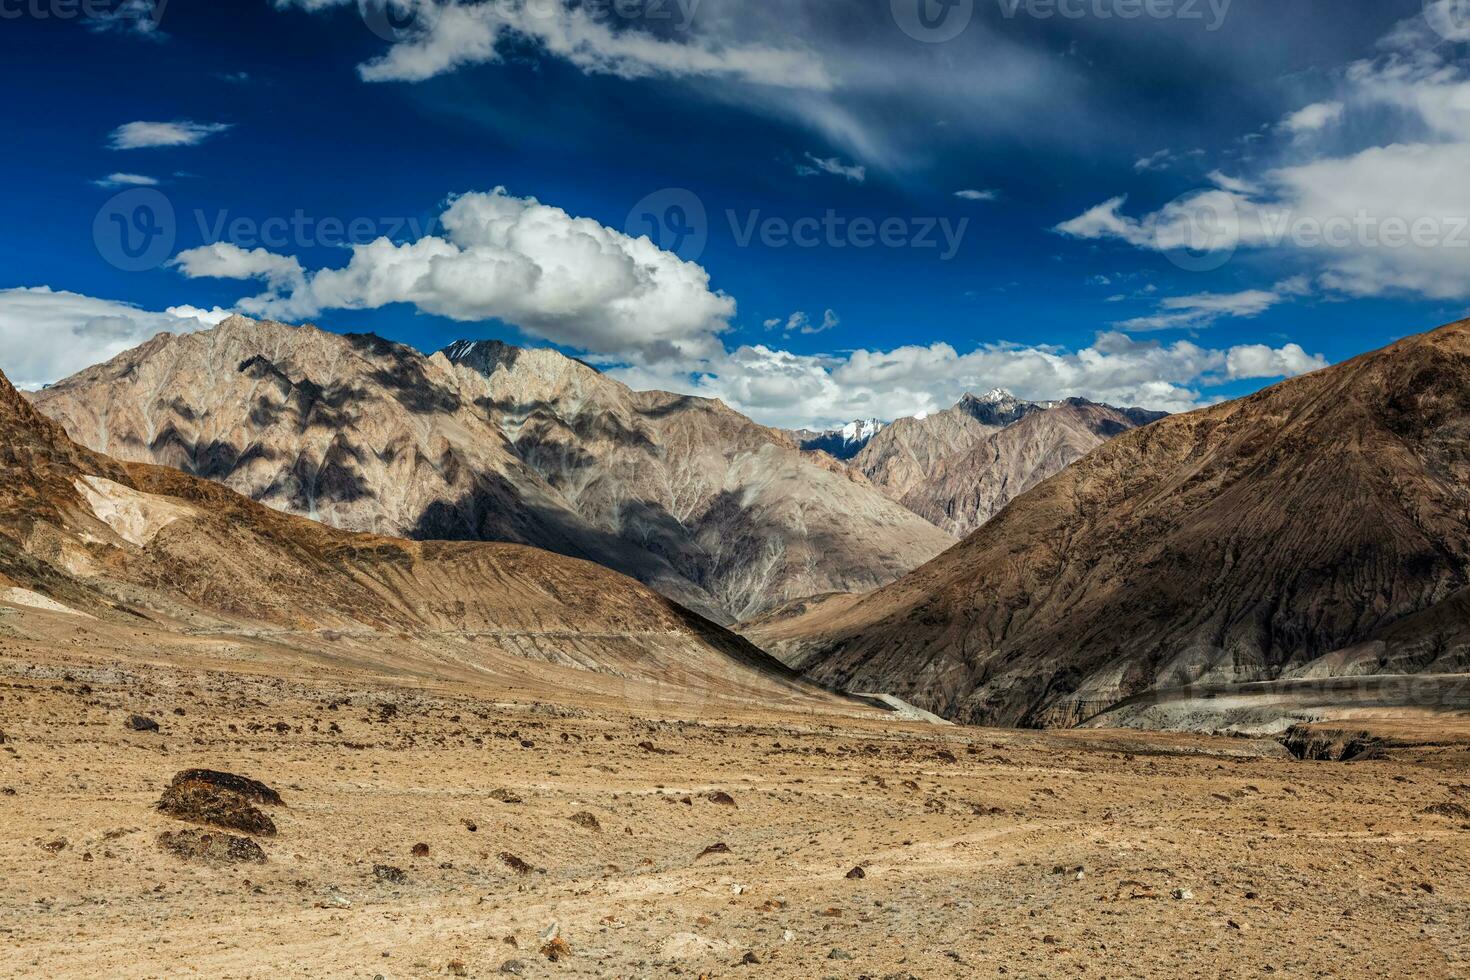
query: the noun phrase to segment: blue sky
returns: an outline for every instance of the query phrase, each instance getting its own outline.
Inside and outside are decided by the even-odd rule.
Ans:
[[[1343,4],[1310,0],[922,0],[701,0],[392,0],[388,11],[351,0],[93,0],[88,18],[67,0],[7,0],[0,8],[0,74],[4,81],[6,232],[0,239],[0,367],[22,385],[44,384],[164,330],[198,329],[230,310],[383,335],[431,351],[461,337],[558,344],[634,384],[719,396],[765,422],[796,425],[927,412],[997,384],[1036,398],[1078,395],[1176,410],[1229,397],[1462,316],[1470,300],[1470,231],[1461,243],[1458,216],[1470,214],[1470,85],[1463,78],[1470,19],[1459,0]],[[1395,221],[1416,229],[1413,242],[1392,245]],[[1316,240],[1337,221],[1341,241]]]

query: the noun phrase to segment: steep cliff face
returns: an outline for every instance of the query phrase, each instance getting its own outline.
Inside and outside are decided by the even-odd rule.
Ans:
[[[1463,628],[1451,628],[1470,580],[1470,327],[1470,322],[1452,325],[1231,403],[1161,420],[1118,437],[1027,493],[961,544],[895,584],[858,599],[818,603],[781,624],[764,623],[815,678],[853,688],[889,691],[952,718],[1000,724],[1069,724],[1143,691],[1197,684],[1272,679],[1297,671],[1331,672],[1336,658],[1360,671],[1464,669],[1467,642]]]
[[[827,591],[864,591],[886,583],[945,549],[954,539],[875,491],[873,487],[822,454],[803,453],[789,435],[757,424],[719,402],[661,392],[636,392],[581,363],[549,350],[525,350],[492,343],[465,341],[434,357],[458,372],[462,389],[487,410],[519,455],[588,522],[654,553],[707,591],[738,620],[792,598]]]

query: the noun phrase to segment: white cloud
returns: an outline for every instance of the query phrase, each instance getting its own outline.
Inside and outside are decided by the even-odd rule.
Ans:
[[[92,182],[97,186],[104,189],[112,189],[123,187],[156,186],[160,182],[155,178],[144,175],[118,172]]]
[[[1046,345],[991,344],[962,355],[950,344],[913,345],[886,351],[859,350],[843,355],[800,355],[762,345],[743,346],[707,364],[705,370],[691,377],[673,365],[615,367],[608,372],[634,387],[667,389],[719,399],[769,425],[826,428],[854,418],[921,416],[952,406],[966,392],[1003,387],[1025,398],[1046,399],[1075,395],[1120,406],[1139,406],[1168,411],[1188,411],[1210,401],[1199,389],[1236,380],[1279,377],[1325,366],[1325,361],[1290,344],[1278,350],[1254,346],[1212,350],[1184,340],[1169,344],[1138,340],[1121,333],[1102,333],[1091,346],[1073,351]]]
[[[1291,298],[1305,295],[1310,291],[1307,281],[1300,276],[1283,281],[1271,290],[1254,289],[1231,293],[1206,293],[1164,298],[1157,303],[1159,312],[1114,324],[1119,328],[1131,332],[1145,332],[1178,329],[1201,329],[1227,317],[1250,319]]]
[[[305,272],[297,259],[272,253],[263,248],[244,249],[231,243],[219,242],[181,252],[166,264],[170,267],[176,267],[188,278],[217,278],[237,280],[261,279],[275,293],[300,291],[306,283]]]
[[[1134,163],[1134,171],[1140,173],[1166,170],[1177,160],[1177,156],[1168,148],[1158,151],[1146,157],[1141,158]]]
[[[1289,115],[1279,129],[1290,138],[1255,152],[1273,162],[1246,176],[1209,175],[1215,187],[1193,192],[1137,217],[1124,213],[1125,197],[1114,197],[1055,227],[1059,233],[1086,240],[1117,240],[1141,249],[1167,252],[1182,248],[1215,255],[1222,264],[1237,249],[1290,250],[1314,263],[1318,287],[1352,297],[1407,295],[1437,300],[1462,300],[1470,296],[1470,139],[1470,71],[1422,16],[1402,22],[1380,47],[1389,53],[1344,67],[1337,78],[1338,98],[1312,103]],[[1355,139],[1348,150],[1308,150],[1318,142],[1302,139],[1335,124]]]
[[[1257,192],[1259,188],[1254,184],[1241,178],[1229,176],[1217,169],[1208,174],[1208,179],[1217,186],[1229,192],[1245,195]]]
[[[0,368],[17,387],[33,389],[55,381],[135,347],[160,332],[192,332],[219,320],[191,307],[176,307],[165,313],[148,312],[135,306],[41,286],[0,289]]]
[[[617,29],[591,7],[565,4],[558,0],[502,0],[473,3],[450,0],[393,0],[398,11],[411,26],[384,54],[359,66],[361,79],[371,82],[421,81],[471,65],[501,61],[501,45],[511,40],[528,41],[587,72],[632,79],[661,76],[724,78],[785,88],[827,90],[832,84],[819,59],[795,45],[713,43],[690,31],[693,9],[670,4],[665,8],[685,41],[665,40],[641,29]],[[274,0],[277,8],[299,7],[309,12],[353,4],[353,0]]]
[[[955,192],[955,196],[964,200],[980,202],[992,202],[998,200],[999,196],[999,192],[995,190],[991,189],[980,190],[976,189],[965,189]]]
[[[866,180],[866,167],[859,165],[851,165],[845,164],[837,158],[819,158],[809,152],[804,155],[810,164],[798,164],[795,171],[801,176],[813,176],[823,173],[843,177],[851,181],[861,183]]]
[[[1256,379],[1299,375],[1327,367],[1326,361],[1319,355],[1308,355],[1299,345],[1290,343],[1276,350],[1264,345],[1245,345],[1232,348],[1227,352],[1226,373],[1231,380]]]
[[[109,136],[109,147],[116,150],[197,145],[212,136],[230,129],[232,124],[218,123],[202,123],[184,120],[169,122],[155,122],[141,121],[131,122],[118,127]]]
[[[635,239],[599,223],[497,188],[492,193],[470,193],[454,198],[440,219],[446,234],[397,245],[385,238],[354,247],[346,267],[305,272],[295,258],[222,244],[182,252],[173,262],[186,276],[264,280],[268,292],[239,301],[241,311],[292,320],[312,317],[327,309],[372,309],[395,303],[410,303],[422,311],[463,321],[502,320],[538,337],[593,353],[634,355],[641,360],[706,357],[723,349],[717,336],[726,330],[737,308],[732,298],[712,290],[706,270],[658,248],[645,237]]]
[[[1341,120],[1346,108],[1342,102],[1331,101],[1312,104],[1290,113],[1281,123],[1284,129],[1294,134],[1313,133]]]
[[[820,323],[814,324],[808,314],[803,311],[794,312],[784,320],[780,318],[766,319],[763,324],[767,330],[782,329],[787,336],[796,333],[803,335],[815,335],[829,331],[840,325],[840,319],[832,309],[826,309]]]

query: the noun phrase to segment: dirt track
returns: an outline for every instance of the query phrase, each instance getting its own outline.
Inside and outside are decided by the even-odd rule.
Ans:
[[[1274,742],[1091,731],[1052,734],[927,727],[815,714],[706,716],[677,724],[638,720],[595,698],[553,707],[531,689],[391,689],[345,677],[289,682],[268,662],[247,678],[175,651],[169,668],[125,656],[0,640],[0,814],[0,976],[489,976],[516,960],[526,976],[703,976],[819,977],[1464,976],[1470,973],[1470,779],[1464,742],[1354,763],[1292,762]],[[173,774],[191,766],[223,769],[264,780],[287,804],[270,812],[280,835],[259,839],[268,863],[214,867],[186,863],[158,849],[158,833],[189,827],[152,809]],[[553,964],[540,952],[554,924],[571,955]],[[159,721],[158,734],[124,727],[133,712]],[[502,852],[534,869],[518,875]]]

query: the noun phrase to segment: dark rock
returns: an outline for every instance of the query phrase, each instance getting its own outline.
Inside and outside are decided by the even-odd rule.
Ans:
[[[140,732],[156,732],[160,731],[160,727],[158,723],[152,719],[141,715],[131,715],[125,723],[126,727],[132,730]]]
[[[499,788],[488,794],[491,798],[506,804],[520,804],[524,801],[518,796],[509,790],[504,788]]]
[[[517,856],[508,852],[500,852],[498,856],[501,861],[508,867],[518,874],[524,875],[529,874],[534,870],[532,866]]]
[[[156,806],[161,812],[180,820],[265,836],[276,836],[277,829],[272,819],[255,806],[244,795],[204,782],[177,779],[164,792]]]
[[[598,818],[590,812],[583,811],[574,814],[569,818],[572,822],[586,829],[600,833],[602,829]]]
[[[866,878],[866,873],[861,866],[856,866],[849,871],[846,875],[846,879],[856,880]]]
[[[427,843],[420,842],[415,844],[411,849],[411,855],[414,857],[427,857],[430,853],[430,849]]]
[[[715,804],[733,807],[737,805],[733,797],[725,791],[712,791],[706,795],[706,799]]]
[[[227,772],[205,769],[189,769],[180,772],[173,777],[172,784],[176,785],[186,782],[198,782],[225,789],[238,794],[256,803],[275,806],[285,806],[278,792],[259,781]]]
[[[696,858],[697,859],[710,855],[731,853],[729,846],[722,842],[718,842],[704,849]]]
[[[391,865],[377,864],[372,869],[374,878],[381,882],[392,884],[404,884],[407,880],[407,874],[401,869]]]
[[[217,832],[210,832],[190,829],[174,832],[163,832],[158,835],[157,842],[160,848],[182,859],[212,864],[251,863],[265,863],[266,855],[259,845],[251,839]]]

